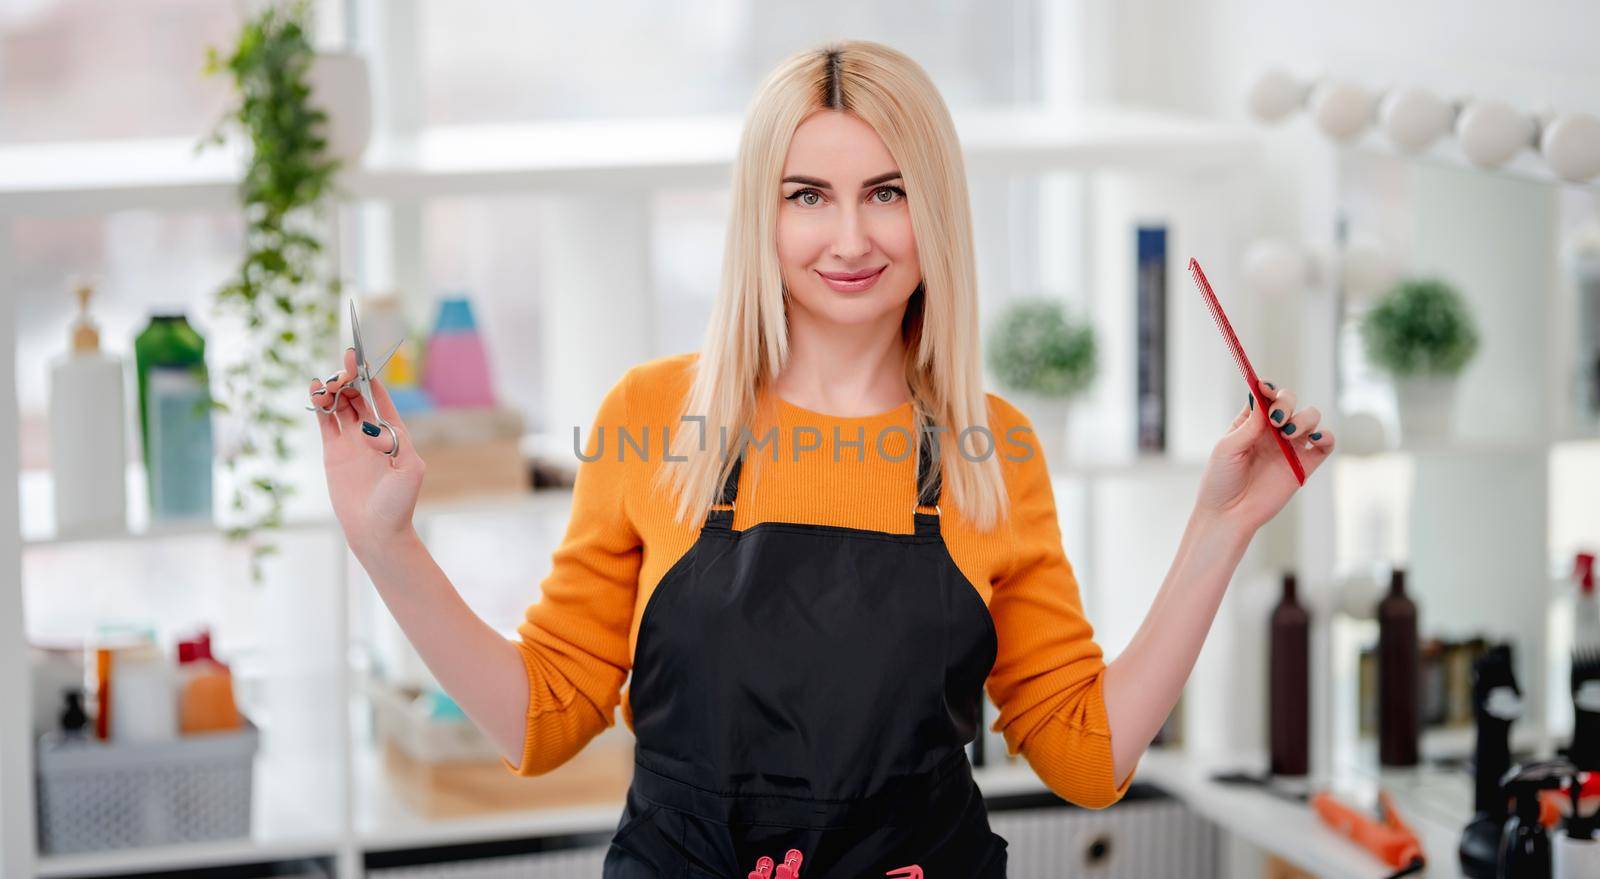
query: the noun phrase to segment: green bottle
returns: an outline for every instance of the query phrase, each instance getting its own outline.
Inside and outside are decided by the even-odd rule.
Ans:
[[[134,346],[139,402],[140,427],[152,522],[212,519],[212,472],[213,450],[209,381],[204,356],[204,339],[189,325],[183,312],[154,314],[148,327],[136,338]]]

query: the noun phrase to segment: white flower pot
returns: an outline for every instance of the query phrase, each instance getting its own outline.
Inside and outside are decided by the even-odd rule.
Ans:
[[[342,161],[344,169],[357,167],[371,137],[372,107],[369,70],[365,58],[352,52],[318,52],[308,70],[307,76],[313,102],[328,114],[326,133],[330,155]]]
[[[1394,383],[1397,407],[1403,443],[1409,446],[1436,444],[1447,441],[1453,436],[1458,382],[1456,377],[1447,375],[1421,375],[1395,378]]]
[[[1065,465],[1068,447],[1068,427],[1070,399],[1062,397],[1047,397],[1026,392],[1011,392],[1005,395],[1030,421],[1034,431],[1033,444],[1044,456],[1047,463],[1054,469]],[[1003,435],[996,435],[1000,454],[1018,455],[1021,451]],[[1017,442],[1029,441],[1019,436]]]

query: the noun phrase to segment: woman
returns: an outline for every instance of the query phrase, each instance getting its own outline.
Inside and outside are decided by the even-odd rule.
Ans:
[[[635,777],[606,862],[605,876],[746,876],[760,862],[779,876],[1004,876],[1006,843],[991,831],[963,749],[976,735],[984,686],[1000,711],[994,726],[1058,795],[1088,807],[1106,807],[1125,793],[1137,761],[1176,701],[1232,574],[1253,534],[1287,502],[1298,486],[1250,401],[1215,446],[1176,557],[1146,620],[1121,656],[1106,664],[1083,614],[1072,567],[1063,554],[1048,470],[1021,412],[982,389],[971,229],[963,163],[948,111],[924,71],[904,55],[872,42],[846,42],[792,57],[771,74],[752,103],[738,152],[721,288],[703,350],[636,365],[606,395],[582,455],[569,528],[516,641],[504,639],[469,610],[417,538],[410,520],[424,469],[386,395],[376,384],[377,406],[399,435],[354,429],[374,419],[354,401],[323,423],[332,504],[353,548],[395,616],[442,685],[505,753],[507,770],[531,776],[561,765],[621,713],[637,737]],[[1313,473],[1334,448],[1314,406],[1296,410],[1294,393],[1266,385],[1272,419]],[[310,389],[317,400],[347,398],[353,359],[348,353],[343,373]]]

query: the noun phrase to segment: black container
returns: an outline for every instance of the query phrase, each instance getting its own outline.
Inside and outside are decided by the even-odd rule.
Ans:
[[[1292,572],[1283,576],[1282,596],[1271,616],[1269,718],[1271,774],[1281,776],[1305,776],[1309,770],[1309,695],[1310,625],[1309,614],[1298,602],[1296,577]]]
[[[1474,816],[1463,832],[1458,851],[1462,872],[1471,879],[1497,879],[1499,852],[1503,830],[1509,816],[1508,799],[1500,784],[1511,768],[1510,733],[1513,722],[1521,713],[1521,692],[1513,673],[1512,653],[1509,645],[1501,644],[1489,649],[1474,662],[1472,687],[1476,728],[1473,768],[1475,785]],[[1504,699],[1507,694],[1516,696],[1516,701]]]
[[[1501,837],[1498,855],[1498,876],[1519,879],[1549,879],[1553,874],[1553,850],[1551,837],[1539,821],[1540,811],[1539,795],[1541,791],[1558,789],[1576,773],[1572,765],[1564,761],[1549,761],[1511,769],[1502,782],[1503,795],[1515,801],[1515,809],[1506,823]]]
[[[1379,628],[1378,661],[1378,714],[1379,762],[1385,766],[1415,766],[1419,761],[1420,706],[1419,701],[1419,644],[1416,606],[1405,593],[1405,572],[1397,567],[1392,573],[1390,591],[1380,602],[1377,609]]]

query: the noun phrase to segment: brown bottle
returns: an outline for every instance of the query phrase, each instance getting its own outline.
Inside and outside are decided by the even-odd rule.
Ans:
[[[1309,770],[1309,614],[1296,600],[1296,575],[1287,572],[1283,577],[1283,595],[1271,615],[1269,720],[1270,740],[1270,772],[1279,776],[1305,776]]]
[[[1416,605],[1404,593],[1404,570],[1397,568],[1392,572],[1390,592],[1380,601],[1377,610],[1379,629],[1378,656],[1378,728],[1380,764],[1387,766],[1415,766],[1419,761],[1419,643]]]

